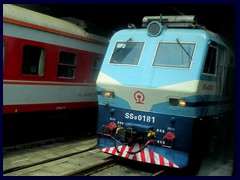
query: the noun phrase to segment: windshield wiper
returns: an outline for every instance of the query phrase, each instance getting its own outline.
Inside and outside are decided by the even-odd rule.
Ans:
[[[112,56],[116,54],[118,52],[130,42],[132,41],[132,38],[129,38],[125,43],[124,41],[122,47],[118,48],[115,52],[113,52]]]
[[[176,40],[177,42],[182,48],[185,52],[191,59],[192,61],[192,57],[183,46],[178,39],[178,37]]]

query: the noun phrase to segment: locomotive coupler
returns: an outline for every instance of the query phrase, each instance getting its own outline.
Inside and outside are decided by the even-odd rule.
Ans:
[[[119,130],[119,138],[122,143],[127,143],[128,146],[130,146],[135,143],[142,143],[144,138],[142,133],[138,132],[131,127],[126,127],[128,128],[123,128]]]

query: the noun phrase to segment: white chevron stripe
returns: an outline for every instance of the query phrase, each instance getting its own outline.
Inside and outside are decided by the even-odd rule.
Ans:
[[[149,163],[151,162],[150,159],[149,151],[146,147],[144,150],[146,162]]]
[[[129,149],[129,147],[127,145],[124,151],[121,156],[125,158],[127,154],[127,152]]]
[[[144,162],[149,163],[151,163],[150,156],[150,150],[147,148],[146,148],[141,152],[136,154],[136,157],[137,161],[143,162],[142,157],[141,159],[141,154],[144,154],[146,161]],[[169,160],[161,156],[163,158],[164,164],[160,164],[160,155],[156,154],[158,153],[153,152],[153,157],[154,155],[155,164],[159,165],[168,166],[169,168]],[[116,147],[111,147],[109,148],[105,148],[99,149],[102,151],[106,153],[117,155],[119,155],[120,154],[116,151],[115,153],[112,153],[115,148]],[[127,153],[129,150],[129,146],[127,146],[126,147],[124,151],[120,156],[126,158]],[[140,145],[139,144],[135,144],[133,150],[132,148],[132,152],[138,151],[140,149]],[[135,154],[131,154],[128,158],[128,159],[132,160],[134,155]],[[119,146],[118,149],[121,153],[122,148],[124,148],[125,146]],[[175,168],[179,168],[180,167],[173,163],[173,167]],[[107,149],[109,149],[108,153],[107,150]]]
[[[169,160],[166,159],[166,158],[162,158],[164,159],[164,166],[169,166]]]
[[[106,149],[108,148],[104,148],[100,149],[101,151],[106,152]]]
[[[137,144],[135,144],[133,150],[132,148],[132,152],[135,152],[139,150],[139,145]],[[132,159],[134,155],[135,154],[131,154],[128,159]]]
[[[172,165],[176,168],[178,168],[180,167],[175,164]]]
[[[121,152],[121,150],[123,147],[124,146],[120,146],[116,148],[119,150],[117,151]],[[119,154],[116,150],[115,155],[117,155],[118,157]]]
[[[141,154],[142,152],[136,154],[136,159],[141,162],[142,161],[141,156]],[[140,150],[140,145],[138,143],[139,148]]]
[[[154,156],[155,164],[161,165],[160,164],[160,162],[159,155],[154,152]]]
[[[111,147],[108,153],[111,153],[112,155],[112,151],[113,151],[115,147]]]

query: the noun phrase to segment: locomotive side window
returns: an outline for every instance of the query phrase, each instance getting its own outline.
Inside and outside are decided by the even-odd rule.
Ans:
[[[216,59],[217,55],[216,57],[217,50],[214,48],[210,46],[209,47],[206,59],[205,61],[203,73],[211,74],[215,74],[216,64]]]
[[[142,42],[118,42],[115,47],[110,61],[111,64],[118,64],[123,65],[121,64],[130,65],[137,65],[139,61],[143,47],[144,43]]]
[[[180,43],[182,44],[176,43],[159,43],[158,46],[156,54],[154,59],[153,66],[173,67],[182,68],[189,68],[191,64],[191,62],[193,55],[195,47],[195,44],[191,43]]]
[[[23,47],[23,51],[22,68],[22,74],[32,75],[36,75],[41,76],[44,74],[44,70],[45,54],[45,49],[44,49],[40,47],[26,45]]]
[[[93,72],[92,77],[93,81],[96,81],[98,75],[102,64],[103,59],[99,57],[94,57],[94,59],[93,64],[94,62],[93,67]]]
[[[75,78],[76,73],[76,69],[77,57],[76,53],[61,51],[59,56],[58,73],[58,77],[63,78]]]

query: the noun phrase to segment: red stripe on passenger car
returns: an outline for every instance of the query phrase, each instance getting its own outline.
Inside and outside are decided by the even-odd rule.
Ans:
[[[59,103],[41,104],[33,104],[9,105],[3,105],[3,112],[4,114],[11,113],[28,112],[45,111],[56,110],[73,109],[84,108],[88,108],[97,107],[97,102],[69,102],[67,103]]]

